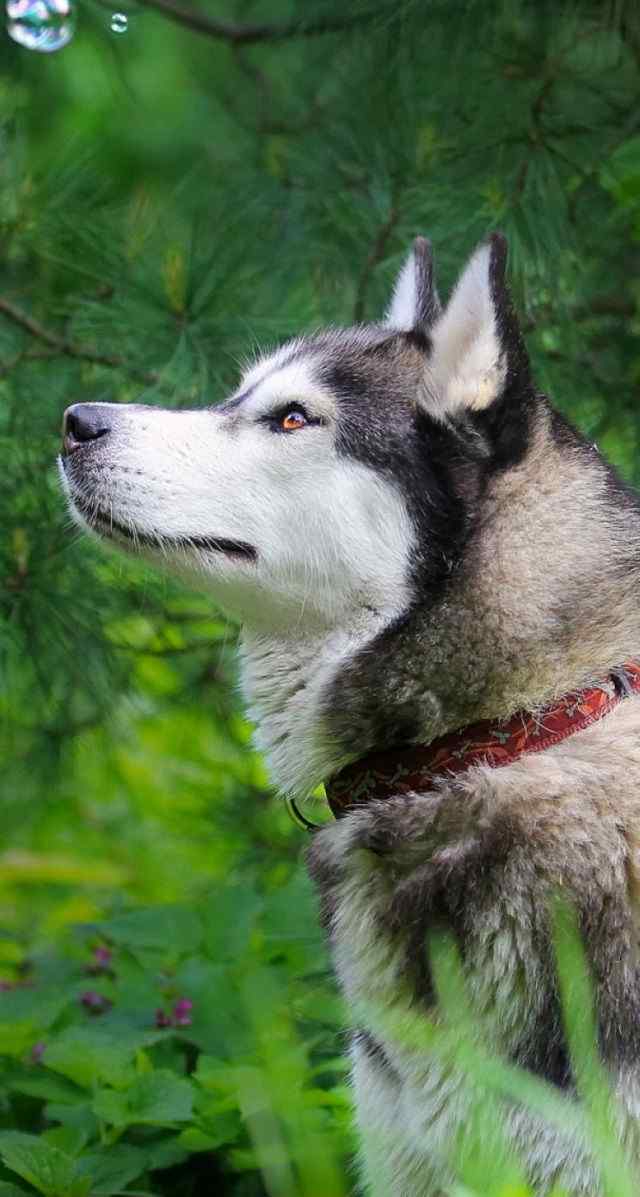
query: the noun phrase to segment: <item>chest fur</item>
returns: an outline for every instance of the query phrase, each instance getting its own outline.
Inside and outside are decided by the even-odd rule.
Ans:
[[[559,889],[576,907],[594,980],[602,1053],[631,1115],[636,1102],[639,1070],[640,983],[635,882],[640,834],[640,753],[637,734],[638,702],[632,699],[614,715],[554,749],[500,770],[476,769],[430,793],[405,796],[370,804],[315,835],[309,863],[322,899],[337,974],[359,1030],[354,1039],[354,1079],[371,1192],[416,1197],[441,1191],[446,1146],[465,1123],[465,1086],[424,1050],[410,1049],[379,1031],[389,1013],[397,1025],[416,1016],[440,1019],[429,959],[429,940],[443,927],[455,939],[461,956],[469,1001],[487,1048],[562,1087],[572,1086],[571,1070],[564,1041],[551,932],[551,903]],[[585,1148],[547,1128],[533,1127],[524,1115],[512,1118],[513,1132],[537,1185],[563,1177],[569,1193],[598,1194],[594,1168]],[[377,1145],[381,1137],[395,1145],[381,1155]]]

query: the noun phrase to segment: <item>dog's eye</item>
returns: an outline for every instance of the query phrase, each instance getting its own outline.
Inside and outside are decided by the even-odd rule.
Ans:
[[[293,407],[282,414],[279,418],[278,424],[280,429],[285,432],[292,432],[302,428],[308,423],[306,414],[300,407]]]

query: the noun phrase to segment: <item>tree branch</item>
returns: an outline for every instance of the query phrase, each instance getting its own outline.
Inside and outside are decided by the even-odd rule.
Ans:
[[[367,23],[382,11],[382,5],[358,13],[342,16],[320,18],[313,20],[297,20],[279,24],[239,24],[213,19],[198,11],[173,0],[142,0],[143,5],[154,9],[176,23],[211,38],[227,42],[237,46],[268,42],[275,42],[296,38],[304,38],[345,31]]]
[[[399,219],[400,213],[397,204],[393,203],[390,209],[387,219],[380,228],[366,260],[358,282],[354,307],[354,322],[359,323],[363,318],[367,292],[372,273],[383,257],[389,240]]]
[[[27,313],[5,298],[0,296],[0,313],[4,314],[9,320],[27,332],[33,337],[47,345],[57,354],[115,369],[121,369],[132,377],[148,385],[153,385],[159,381],[159,375],[155,372],[143,371],[129,365],[127,359],[114,355],[101,353],[67,340],[46,328]]]

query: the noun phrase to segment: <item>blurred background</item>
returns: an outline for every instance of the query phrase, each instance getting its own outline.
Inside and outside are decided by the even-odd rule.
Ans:
[[[541,388],[618,464],[628,481],[640,482],[638,388],[640,372],[640,11],[635,0],[353,0],[236,0],[164,0],[51,2],[14,0],[12,37],[0,30],[0,1051],[0,1197],[137,1194],[337,1197],[353,1191],[354,1148],[344,1054],[347,1018],[333,986],[302,859],[304,840],[270,790],[239,703],[234,648],[237,630],[204,598],[80,538],[65,513],[54,466],[63,407],[81,399],[183,406],[219,402],[233,388],[242,358],[301,329],[378,318],[412,236],[425,233],[434,241],[440,288],[446,292],[473,243],[497,227],[510,238],[510,273]]]

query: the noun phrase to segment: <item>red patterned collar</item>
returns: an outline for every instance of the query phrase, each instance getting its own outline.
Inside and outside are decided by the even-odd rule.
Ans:
[[[334,815],[337,819],[350,808],[371,801],[427,788],[435,778],[463,772],[477,763],[497,767],[509,764],[525,754],[541,751],[561,741],[604,717],[627,695],[640,692],[640,663],[629,661],[620,669],[613,670],[602,683],[592,688],[568,694],[534,713],[519,711],[506,721],[484,720],[440,737],[427,746],[408,746],[372,754],[345,767],[326,784],[327,799]]]

